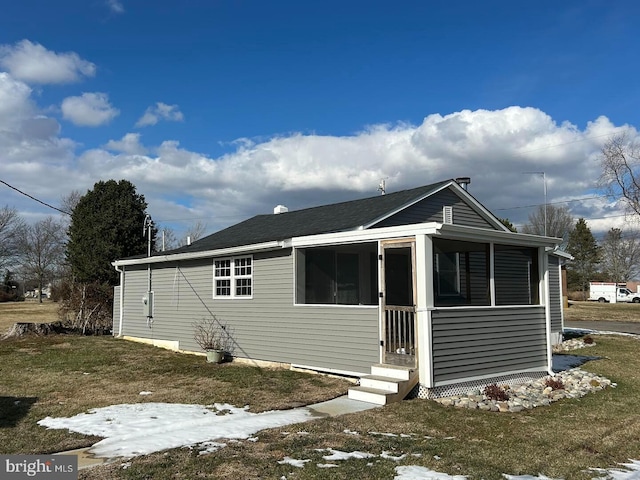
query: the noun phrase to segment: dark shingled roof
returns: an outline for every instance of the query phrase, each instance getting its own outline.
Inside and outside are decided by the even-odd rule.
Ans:
[[[265,214],[256,216],[198,240],[189,245],[172,250],[158,253],[163,255],[181,253],[205,251],[288,239],[294,237],[354,230],[401,208],[435,191],[450,182],[450,180],[416,188],[373,197],[276,214]]]

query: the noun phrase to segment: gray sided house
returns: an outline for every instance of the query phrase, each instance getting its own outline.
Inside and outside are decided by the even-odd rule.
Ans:
[[[561,256],[554,254],[559,239],[512,233],[457,182],[450,180],[385,195],[295,211],[277,207],[274,214],[256,216],[176,250],[114,261],[122,279],[115,292],[113,333],[117,336],[183,351],[201,351],[193,338],[193,322],[214,315],[233,331],[235,357],[255,361],[277,362],[300,368],[360,377],[362,390],[397,388],[374,383],[382,377],[406,376],[406,384],[421,396],[435,396],[499,381],[506,382],[545,375],[551,371],[551,347],[562,340]]]

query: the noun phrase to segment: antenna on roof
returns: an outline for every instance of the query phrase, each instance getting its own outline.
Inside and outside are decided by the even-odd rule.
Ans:
[[[381,192],[381,195],[385,195],[386,191],[386,183],[385,181],[387,177],[382,179],[381,180],[377,190]]]

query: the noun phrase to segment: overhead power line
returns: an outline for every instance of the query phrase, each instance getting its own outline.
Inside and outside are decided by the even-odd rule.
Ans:
[[[0,184],[1,183],[23,195],[47,207],[55,210],[63,214],[71,216],[71,213],[67,212],[49,204],[23,191],[13,186],[2,180],[0,180]]]

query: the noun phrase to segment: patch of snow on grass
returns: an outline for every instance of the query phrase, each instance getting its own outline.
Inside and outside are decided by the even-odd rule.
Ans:
[[[434,471],[428,468],[420,466],[399,466],[395,467],[396,475],[393,480],[466,480],[468,477],[461,475],[451,475]]]
[[[288,464],[295,467],[299,468],[303,468],[305,463],[310,461],[310,459],[306,459],[302,460],[298,459],[294,459],[287,456],[285,456],[283,460],[276,463],[281,464]]]
[[[98,457],[108,458],[119,457],[130,458],[172,448],[197,444],[218,439],[247,439],[258,431],[308,421],[311,415],[308,409],[301,408],[283,411],[271,411],[259,413],[251,413],[247,411],[248,407],[240,408],[225,404],[217,404],[213,406],[218,412],[225,411],[226,415],[219,415],[214,411],[200,405],[156,403],[145,403],[141,404],[124,404],[92,409],[87,413],[83,413],[70,418],[57,418],[47,417],[37,423],[42,426],[53,429],[65,429],[84,434],[105,437],[90,449],[90,453]]]
[[[349,452],[345,452],[337,450],[331,449],[326,449],[331,452],[331,455],[322,456],[324,457],[322,458],[328,461],[347,460],[353,458],[358,459],[362,459],[374,457],[375,455],[369,453],[357,451]],[[320,451],[326,450],[325,449],[321,449]]]
[[[606,470],[594,468],[592,470],[606,476],[600,476],[599,479],[608,480],[640,480],[640,461],[636,460],[631,460],[630,463],[619,464],[627,468],[624,470],[616,468]]]
[[[198,453],[200,455],[204,455],[216,452],[217,451],[222,448],[226,447],[226,443],[212,442],[204,442],[199,445],[200,450],[201,449]]]
[[[407,454],[403,454],[399,456],[395,456],[391,455],[391,452],[383,451],[380,456],[380,458],[392,460],[397,462],[402,460],[407,457]]]

